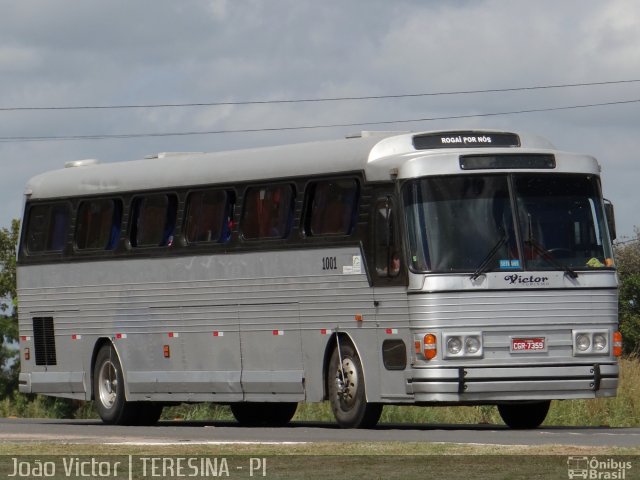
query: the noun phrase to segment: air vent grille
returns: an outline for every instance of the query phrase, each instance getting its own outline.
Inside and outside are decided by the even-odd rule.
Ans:
[[[56,355],[55,336],[53,318],[51,317],[33,317],[33,329],[35,345],[35,357],[36,365],[45,365],[47,366],[56,365]]]

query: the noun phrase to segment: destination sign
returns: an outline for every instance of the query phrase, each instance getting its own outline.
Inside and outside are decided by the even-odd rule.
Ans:
[[[415,149],[419,150],[445,148],[463,148],[516,147],[520,147],[520,140],[518,135],[511,133],[501,132],[455,131],[453,132],[445,132],[417,135],[413,137],[413,144]]]
[[[555,156],[551,154],[490,154],[486,155],[482,154],[473,154],[471,155],[461,155],[459,159],[461,169],[466,170],[491,169],[554,169],[556,166]]]

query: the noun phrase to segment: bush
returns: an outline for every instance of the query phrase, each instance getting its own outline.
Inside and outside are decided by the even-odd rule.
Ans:
[[[625,354],[640,353],[640,230],[636,229],[636,239],[620,244],[616,248],[616,260],[618,268],[620,282],[619,299],[619,316],[620,330],[623,335]]]

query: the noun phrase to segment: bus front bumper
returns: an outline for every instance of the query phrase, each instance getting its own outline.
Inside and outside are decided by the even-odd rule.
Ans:
[[[570,399],[604,397],[615,396],[618,383],[619,368],[617,363],[600,363],[592,364],[553,365],[526,367],[441,367],[412,368],[406,383],[407,393],[413,395],[415,402],[466,402],[473,403],[527,400]]]

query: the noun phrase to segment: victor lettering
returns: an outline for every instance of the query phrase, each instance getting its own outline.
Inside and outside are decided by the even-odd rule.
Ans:
[[[532,286],[546,285],[550,277],[539,276],[529,275],[531,276],[526,276],[515,274],[504,276],[504,280],[508,282],[511,285],[534,285]]]

